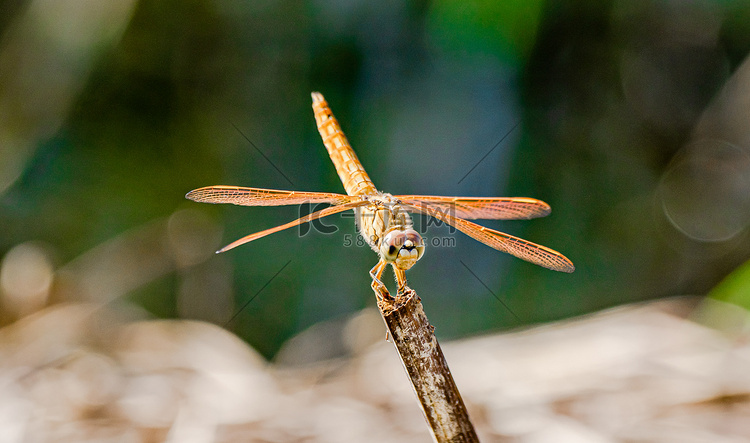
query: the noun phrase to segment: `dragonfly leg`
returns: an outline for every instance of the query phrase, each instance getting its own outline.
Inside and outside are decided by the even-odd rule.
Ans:
[[[379,300],[393,300],[393,298],[388,291],[384,283],[380,279],[385,268],[388,262],[381,260],[370,270],[370,274],[373,280],[371,286]]]
[[[394,265],[392,266],[396,280],[399,295],[404,294],[411,290],[407,285],[406,276],[404,270],[398,268]]]

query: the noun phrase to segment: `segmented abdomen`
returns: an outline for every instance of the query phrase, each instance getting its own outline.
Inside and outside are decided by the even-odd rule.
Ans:
[[[332,113],[322,94],[316,92],[312,94],[314,113],[318,129],[331,159],[346,190],[349,195],[375,194],[377,190],[362,166],[342,131],[338,122]]]

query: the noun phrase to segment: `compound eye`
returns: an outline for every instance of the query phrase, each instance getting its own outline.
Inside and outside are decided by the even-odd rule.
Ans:
[[[409,229],[404,232],[405,239],[404,243],[402,247],[402,253],[406,259],[408,256],[409,258],[419,260],[422,256],[425,248],[423,239],[419,233],[412,229]]]
[[[381,247],[381,251],[387,261],[394,261],[398,257],[400,249],[406,240],[405,234],[401,231],[393,231],[388,233],[383,237],[383,241]]]
[[[419,248],[424,247],[424,243],[421,235],[414,230],[410,229],[405,231],[404,230],[405,240],[404,244],[409,247]]]

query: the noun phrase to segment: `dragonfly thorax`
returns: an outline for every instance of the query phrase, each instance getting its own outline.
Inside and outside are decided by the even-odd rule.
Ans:
[[[361,196],[366,200],[370,202],[374,205],[379,207],[392,208],[400,204],[400,201],[392,195],[388,193],[381,192],[377,192],[377,193]]]
[[[379,254],[383,260],[403,270],[411,268],[421,257],[424,251],[424,242],[419,233],[414,230],[411,218],[401,205],[401,202],[390,194],[385,193],[370,194],[364,197],[371,205],[356,210],[358,226],[361,234],[375,252]]]

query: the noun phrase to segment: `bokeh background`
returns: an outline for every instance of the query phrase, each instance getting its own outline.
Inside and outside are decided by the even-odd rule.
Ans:
[[[10,327],[44,310],[72,303],[104,309],[126,319],[204,320],[234,333],[267,359],[273,359],[291,337],[317,324],[333,324],[375,304],[367,272],[378,259],[366,246],[357,246],[353,217],[339,214],[325,221],[338,229],[331,233],[290,229],[217,256],[212,252],[241,236],[295,219],[311,208],[251,208],[199,204],[183,199],[189,189],[218,184],[298,190],[344,192],[313,123],[310,91],[322,91],[376,186],[393,194],[536,197],[552,205],[551,217],[530,221],[484,223],[560,251],[577,265],[574,275],[555,273],[502,254],[418,217],[416,223],[431,243],[423,259],[407,275],[442,341],[568,318],[634,302],[694,294],[750,307],[750,61],[750,2],[742,0],[447,1],[106,0],[3,0],[0,7],[0,325]],[[338,345],[322,341],[312,353],[337,355]]]

